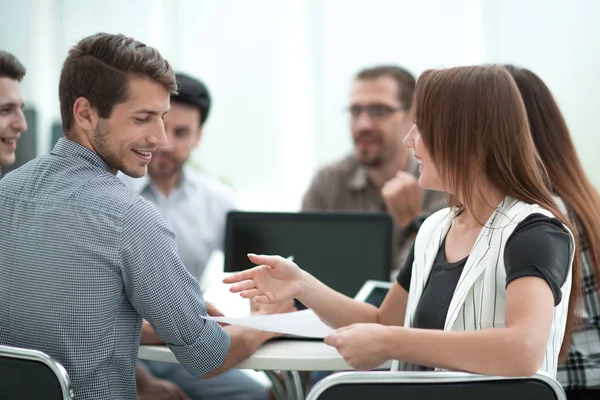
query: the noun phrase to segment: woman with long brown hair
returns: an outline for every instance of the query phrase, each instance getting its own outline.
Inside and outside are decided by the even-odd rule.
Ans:
[[[559,366],[557,377],[565,389],[568,399],[600,399],[600,291],[598,277],[600,277],[600,196],[587,177],[578,157],[564,118],[549,89],[537,75],[529,70],[509,65],[504,66],[516,81],[527,111],[530,129],[536,147],[550,179],[551,190],[560,197],[565,206],[580,239],[580,253],[583,302],[579,304],[583,312],[581,326],[573,332],[567,362]]]
[[[504,68],[495,66],[475,66],[425,71],[418,80],[413,101],[415,124],[404,140],[405,145],[413,150],[420,165],[419,183],[422,188],[446,192],[450,197],[450,207],[433,214],[421,225],[410,257],[380,308],[355,301],[329,288],[291,262],[278,256],[249,256],[259,266],[226,278],[225,283],[235,283],[230,290],[262,304],[297,298],[337,330],[324,341],[335,347],[355,369],[371,369],[390,359],[402,360],[404,369],[447,369],[494,375],[514,376],[531,375],[541,370],[555,376],[560,348],[569,349],[562,339],[573,314],[569,297],[577,293],[578,262],[575,258],[576,243],[566,218],[556,207],[529,131],[526,111],[515,82]]]

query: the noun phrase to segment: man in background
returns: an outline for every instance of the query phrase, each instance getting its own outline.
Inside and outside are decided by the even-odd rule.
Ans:
[[[396,66],[380,66],[362,70],[357,74],[352,89],[349,109],[351,134],[354,145],[354,153],[339,161],[325,167],[317,173],[304,197],[302,211],[360,211],[389,213],[394,219],[392,280],[394,279],[405,260],[423,218],[447,204],[441,192],[423,191],[418,185],[419,167],[415,158],[401,142],[414,123],[411,110],[415,79],[407,70]]]
[[[27,124],[22,110],[24,105],[20,90],[20,83],[26,72],[26,70],[16,57],[5,51],[0,50],[0,180],[2,177],[2,167],[10,165],[15,162],[15,153],[18,140],[22,132],[27,131]]]
[[[147,180],[138,183],[140,195],[154,203],[163,216],[167,225],[175,234],[180,258],[192,276],[198,279],[202,278],[206,266],[213,251],[222,250],[225,231],[226,215],[235,205],[233,191],[223,184],[186,166],[191,153],[199,144],[203,134],[203,126],[210,112],[211,98],[206,86],[200,81],[187,75],[179,73],[175,75],[178,83],[178,93],[171,95],[171,108],[165,119],[165,128],[167,144],[158,148],[148,166]],[[145,361],[138,364],[138,379],[144,372],[139,369],[144,368],[157,379],[170,382],[178,386],[193,400],[202,399],[266,399],[268,390],[243,372],[236,370],[231,370],[211,379],[200,379],[186,371],[180,364]],[[279,312],[290,311],[278,306]],[[152,329],[146,324],[143,329]],[[141,336],[144,341],[148,334]]]
[[[158,148],[148,166],[148,182],[141,188],[140,195],[154,203],[160,211],[168,225],[176,234],[176,240],[180,256],[188,271],[197,279],[201,279],[206,265],[213,252],[222,249],[224,240],[226,217],[228,212],[235,208],[234,192],[231,188],[187,165],[191,153],[199,144],[204,132],[203,127],[210,113],[211,103],[210,93],[202,82],[187,75],[179,73],[175,75],[179,86],[178,94],[171,96],[171,108],[166,118],[165,127],[168,144]]]

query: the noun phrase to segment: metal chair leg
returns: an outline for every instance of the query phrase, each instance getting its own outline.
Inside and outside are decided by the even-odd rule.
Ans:
[[[285,389],[277,374],[273,371],[264,371],[267,376],[272,383],[273,387],[273,391],[278,400],[287,400],[287,394]]]

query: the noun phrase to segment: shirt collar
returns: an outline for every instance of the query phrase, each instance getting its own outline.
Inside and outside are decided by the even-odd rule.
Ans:
[[[356,159],[356,158],[352,156],[353,168],[348,178],[347,184],[350,190],[358,191],[362,191],[366,189],[369,185],[367,171]]]
[[[365,167],[358,162],[354,156],[352,156],[353,165],[353,169],[350,174],[347,181],[348,188],[352,190],[359,191],[365,190],[369,186],[368,177],[367,171]],[[406,171],[418,178],[420,177],[419,167],[415,157],[411,152],[409,155],[408,163]]]
[[[72,140],[62,137],[58,141],[50,153],[59,157],[70,158],[77,158],[101,170],[109,172],[113,174],[111,167],[106,162],[99,154]]]
[[[192,177],[193,172],[191,171],[189,166],[184,166],[182,173],[182,177],[180,182],[171,195],[172,196],[174,192],[182,191],[185,193],[194,188],[195,188],[196,184],[195,180]],[[148,174],[146,176],[146,182],[139,193],[152,193],[155,197],[159,198],[163,198],[165,197],[155,186],[150,178]]]

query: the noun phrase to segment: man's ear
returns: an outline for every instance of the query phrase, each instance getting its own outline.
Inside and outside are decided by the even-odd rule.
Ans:
[[[75,124],[81,129],[85,131],[91,131],[95,130],[99,118],[95,109],[91,105],[88,99],[84,97],[78,97],[74,103],[72,113],[73,111],[74,120]]]

